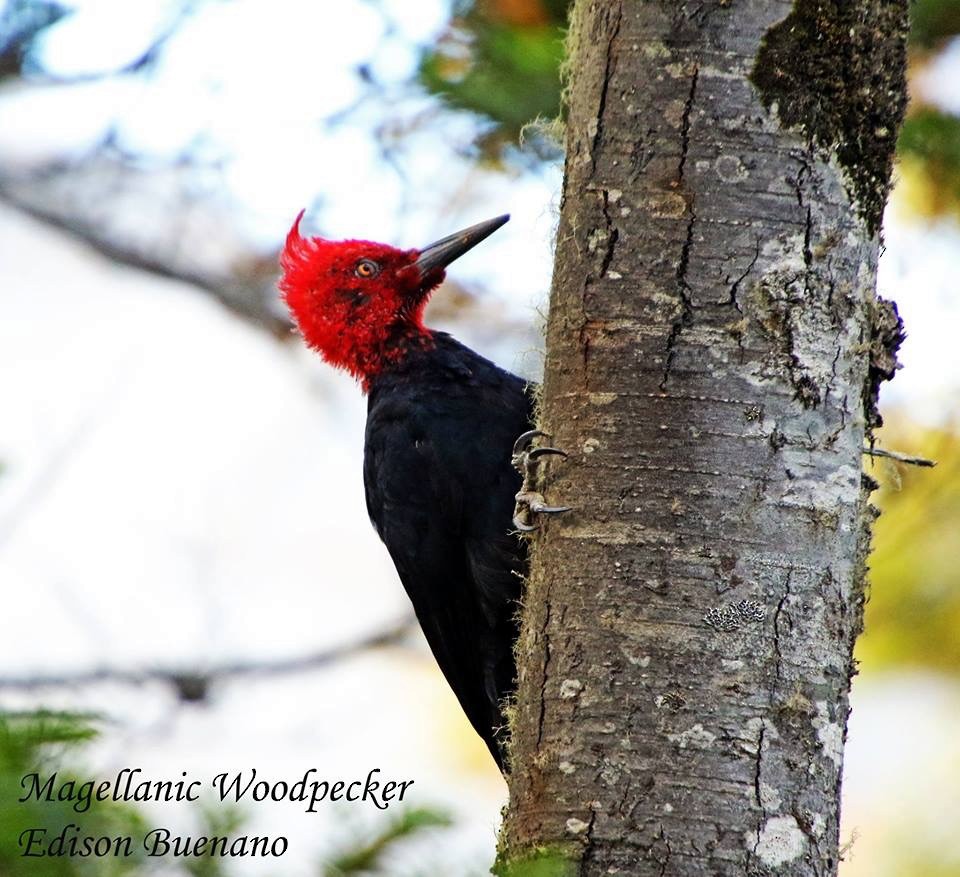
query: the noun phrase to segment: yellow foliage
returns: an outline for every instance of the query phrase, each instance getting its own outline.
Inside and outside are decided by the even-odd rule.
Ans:
[[[960,432],[953,430],[920,428],[893,414],[886,420],[897,425],[882,429],[879,446],[938,461],[935,469],[913,467],[882,458],[868,458],[865,470],[882,484],[874,500],[883,513],[874,526],[873,550],[870,562],[870,588],[863,634],[854,653],[866,669],[927,668],[960,675]]]

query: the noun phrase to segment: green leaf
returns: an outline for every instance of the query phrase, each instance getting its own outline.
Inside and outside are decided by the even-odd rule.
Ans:
[[[914,0],[911,4],[911,22],[910,41],[912,45],[923,48],[929,48],[950,37],[960,33],[960,0]]]
[[[400,815],[377,830],[372,838],[357,841],[352,848],[341,853],[324,868],[324,877],[342,877],[359,874],[386,873],[379,870],[386,856],[398,842],[418,834],[428,829],[447,827],[453,823],[449,815],[440,811],[424,808],[414,808],[403,811]]]

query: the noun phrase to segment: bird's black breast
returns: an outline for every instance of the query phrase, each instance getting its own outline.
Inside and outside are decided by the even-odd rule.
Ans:
[[[517,632],[517,607],[526,561],[524,546],[511,531],[512,508],[521,479],[509,461],[515,437],[530,428],[531,406],[525,383],[442,333],[435,333],[431,349],[412,351],[399,367],[373,380],[370,390],[365,442],[364,475],[367,507],[372,521],[391,556],[436,659],[469,718],[501,766],[502,700],[514,691],[513,643]]]

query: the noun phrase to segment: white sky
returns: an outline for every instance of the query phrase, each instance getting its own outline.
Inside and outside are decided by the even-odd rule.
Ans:
[[[202,5],[170,42],[157,69],[148,78],[52,88],[39,97],[32,91],[0,99],[0,155],[7,161],[36,162],[39,157],[89,145],[113,119],[126,147],[166,158],[202,141],[201,154],[219,157],[223,186],[238,204],[238,219],[261,241],[275,244],[301,207],[322,204],[315,228],[332,237],[362,236],[414,246],[489,215],[512,212],[512,225],[457,264],[457,278],[478,284],[507,303],[524,320],[546,299],[560,166],[512,176],[480,170],[455,153],[472,135],[472,126],[451,113],[408,139],[400,156],[403,176],[381,159],[371,130],[382,120],[382,105],[358,111],[349,123],[328,127],[319,120],[350,107],[362,94],[355,67],[367,60],[387,83],[401,83],[416,67],[416,44],[433,36],[446,20],[446,0],[372,2],[343,0],[333,15],[328,4],[280,0],[213,0]],[[885,252],[879,278],[880,293],[897,300],[909,331],[902,353],[904,371],[882,391],[887,402],[909,406],[916,416],[934,422],[955,417],[960,389],[960,359],[951,355],[950,328],[960,316],[956,278],[960,233],[955,222],[925,228],[888,210]],[[168,0],[89,0],[47,33],[40,55],[55,73],[72,76],[120,65],[135,57],[178,6]],[[929,70],[918,87],[925,98],[954,109],[960,106],[960,44],[959,40]],[[407,99],[407,115],[427,105]]]
[[[147,276],[91,255],[80,245],[3,207],[0,211],[0,263],[16,283],[4,289],[0,325],[0,397],[5,401],[0,457],[7,467],[0,490],[0,584],[6,596],[0,624],[0,663],[5,673],[68,672],[96,666],[189,666],[301,656],[391,625],[410,611],[388,556],[367,521],[360,473],[365,402],[351,381],[322,367],[296,346],[279,344],[183,285]],[[101,773],[136,764],[158,776],[250,768],[296,779],[311,765],[336,776],[364,775],[372,766],[416,782],[412,805],[445,804],[461,816],[461,827],[444,840],[460,861],[489,859],[505,786],[423,647],[415,640],[411,649],[394,649],[313,673],[260,681],[247,679],[216,689],[210,708],[178,708],[165,689],[105,686],[41,698],[46,705],[101,710],[120,721],[95,756]],[[319,848],[336,840],[336,809],[309,816],[293,808],[262,806],[252,809],[252,829],[289,835],[292,849],[283,859],[283,875],[307,877]],[[174,805],[153,808],[160,824],[183,822]],[[8,708],[30,702],[6,693],[0,700]],[[254,861],[239,873],[266,873]]]

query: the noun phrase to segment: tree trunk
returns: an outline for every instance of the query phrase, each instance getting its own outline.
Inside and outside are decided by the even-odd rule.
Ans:
[[[838,866],[839,786],[855,637],[861,628],[871,485],[862,473],[862,448],[876,422],[876,385],[893,373],[900,327],[895,308],[874,296],[879,229],[905,97],[906,0],[645,2],[579,0],[574,11],[566,171],[548,330],[542,425],[571,456],[553,469],[547,499],[577,506],[536,535],[519,648],[519,693],[513,716],[511,793],[496,870],[526,874],[519,862],[544,859],[542,873],[661,875],[831,875]]]

